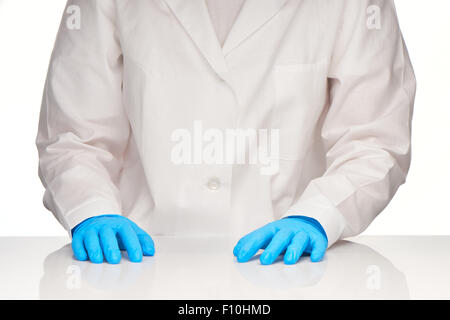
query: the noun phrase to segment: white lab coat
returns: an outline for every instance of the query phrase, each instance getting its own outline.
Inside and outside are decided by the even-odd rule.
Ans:
[[[45,187],[44,204],[68,230],[89,217],[102,214],[121,214],[130,218],[152,234],[178,235],[243,234],[281,217],[298,214],[313,217],[323,225],[331,245],[339,239],[361,233],[384,208],[404,181],[410,165],[410,145],[415,79],[398,24],[393,0],[247,0],[223,46],[218,43],[204,0],[70,0],[59,31],[46,82],[37,141],[40,158],[39,174]],[[262,175],[257,164],[177,164],[170,158],[174,145],[173,132],[181,128],[192,130],[194,121],[200,121],[204,128],[279,128],[279,171],[271,175]]]

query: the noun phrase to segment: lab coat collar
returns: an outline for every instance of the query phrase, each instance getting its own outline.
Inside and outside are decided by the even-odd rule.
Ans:
[[[206,5],[205,0],[164,0],[197,46],[216,73],[222,78],[226,77],[228,70],[225,57],[235,49],[273,17],[274,17],[288,0],[246,0],[223,46],[221,46],[217,37]]]
[[[209,15],[208,9],[204,0],[165,0],[168,5],[178,20],[192,39],[211,66],[219,76],[226,74],[228,70],[222,50]]]
[[[266,23],[276,15],[288,0],[246,0],[232,28],[229,33],[222,50],[225,56],[235,49],[254,33],[262,27]]]

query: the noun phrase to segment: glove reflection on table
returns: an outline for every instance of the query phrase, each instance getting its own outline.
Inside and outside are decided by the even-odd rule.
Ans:
[[[126,250],[130,261],[133,262],[141,262],[144,254],[144,256],[153,256],[155,252],[154,243],[151,237],[145,231],[140,228],[132,221],[125,217],[118,215],[100,215],[85,220],[72,229],[72,248],[76,259],[83,261],[89,260],[94,263],[102,263],[104,259],[111,264],[116,264],[120,262],[121,258],[121,254],[120,250]]]
[[[322,260],[328,245],[328,240],[325,231],[317,220],[303,216],[290,216],[270,223],[248,234],[239,240],[233,251],[234,256],[236,256],[238,262],[247,262],[261,249],[265,249],[260,258],[260,262],[264,265],[272,264],[276,260],[278,256],[284,252],[284,264],[295,264],[303,254],[310,254],[310,258],[312,262],[318,262]]]

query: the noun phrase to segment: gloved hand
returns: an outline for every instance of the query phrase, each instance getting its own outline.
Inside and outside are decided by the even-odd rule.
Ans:
[[[85,220],[72,229],[72,248],[76,259],[83,261],[89,259],[94,263],[102,263],[104,256],[110,264],[116,264],[120,262],[121,258],[120,250],[126,250],[129,258],[131,262],[141,262],[143,256],[153,256],[155,251],[153,239],[143,230],[130,220],[119,215],[100,215]]]
[[[265,249],[260,258],[260,262],[264,265],[272,264],[281,253],[285,251],[284,258],[285,264],[295,264],[304,253],[309,253],[312,262],[317,262],[322,260],[328,245],[328,240],[325,232],[320,224],[317,220],[303,216],[292,216],[270,223],[250,233],[239,240],[232,253],[237,257],[237,262],[247,262],[261,249]]]

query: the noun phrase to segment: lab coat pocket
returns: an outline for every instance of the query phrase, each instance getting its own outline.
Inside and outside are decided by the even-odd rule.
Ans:
[[[275,105],[271,117],[271,123],[272,129],[279,129],[279,158],[285,160],[302,160],[306,155],[311,146],[312,135],[316,126],[327,99],[327,63],[315,63],[313,64],[290,64],[276,65],[274,69],[275,95]]]

